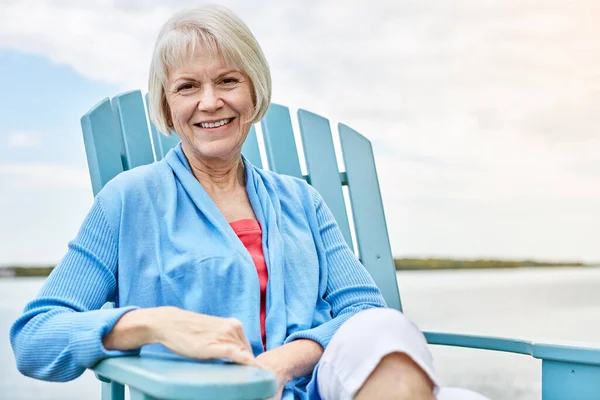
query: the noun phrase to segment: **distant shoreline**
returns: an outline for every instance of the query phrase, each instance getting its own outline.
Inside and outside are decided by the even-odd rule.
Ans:
[[[442,259],[430,258],[426,259],[416,258],[397,258],[393,260],[397,271],[410,270],[429,270],[468,269],[501,269],[512,268],[535,267],[593,267],[597,265],[588,263],[568,261],[558,262],[553,262],[529,260],[511,260],[489,259],[460,260],[458,259]]]
[[[470,269],[500,269],[530,267],[595,267],[600,265],[578,262],[549,262],[529,260],[514,260],[484,259],[467,260],[451,259],[442,259],[430,258],[426,259],[418,258],[395,258],[394,262],[397,271],[433,270],[448,270],[457,269],[461,270]],[[31,277],[47,277],[55,267],[50,265],[42,266],[0,266],[0,278]]]

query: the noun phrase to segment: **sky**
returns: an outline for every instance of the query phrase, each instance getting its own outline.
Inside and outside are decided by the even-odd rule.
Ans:
[[[599,33],[600,5],[597,1],[514,0],[324,1],[241,1],[218,1],[236,12],[254,32],[270,63],[273,80],[273,101],[290,107],[293,115],[300,107],[330,118],[333,126],[342,121],[372,140],[393,253],[399,257],[492,258],[600,262],[600,48]],[[145,89],[153,43],[162,23],[175,11],[201,3],[197,1],[90,0],[0,0],[0,264],[54,264],[62,258],[93,201],[79,119],[100,100],[128,90]]]

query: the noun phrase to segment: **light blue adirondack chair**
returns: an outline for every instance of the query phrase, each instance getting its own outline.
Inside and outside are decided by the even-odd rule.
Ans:
[[[389,307],[402,310],[371,144],[365,137],[342,123],[337,125],[346,172],[338,172],[329,120],[305,110],[297,111],[308,175],[302,175],[288,107],[273,104],[261,122],[268,169],[305,179],[319,191],[331,209],[348,243],[352,248],[352,240],[342,188],[347,184],[355,228],[355,235],[361,260],[381,290]],[[114,358],[101,361],[93,369],[102,383],[102,400],[124,400],[124,387],[129,386],[132,400],[169,399],[263,399],[272,396],[276,389],[274,377],[270,372],[244,366],[194,362],[157,355]],[[177,136],[163,136],[149,123],[141,91],[132,91],[102,101],[83,116],[81,120],[89,168],[94,194],[120,172],[161,159],[178,141]],[[429,344],[484,349],[523,354],[542,360],[542,400],[600,400],[600,348],[586,348],[534,343],[525,340],[431,332],[425,332]],[[254,165],[263,168],[256,131],[252,128],[242,152]]]

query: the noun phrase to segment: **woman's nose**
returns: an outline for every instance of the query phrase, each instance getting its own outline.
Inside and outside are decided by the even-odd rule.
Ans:
[[[219,109],[223,104],[222,99],[218,95],[218,94],[214,89],[210,88],[206,88],[201,92],[198,107],[198,111],[213,112]]]

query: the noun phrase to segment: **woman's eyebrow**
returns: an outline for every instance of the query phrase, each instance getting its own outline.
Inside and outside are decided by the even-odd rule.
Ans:
[[[180,81],[187,81],[196,80],[197,78],[191,74],[183,74],[181,75],[176,77],[172,82],[172,84],[176,84]],[[238,74],[242,74],[241,72],[234,69],[232,69],[217,74],[216,79],[222,78],[223,76],[234,73]]]
[[[179,76],[175,79],[171,81],[171,85],[175,85],[180,82],[183,81],[191,81],[195,80],[195,78],[189,75],[183,75]]]
[[[234,69],[232,69],[225,72],[218,74],[217,79],[229,74],[234,73],[240,74],[242,73]]]

